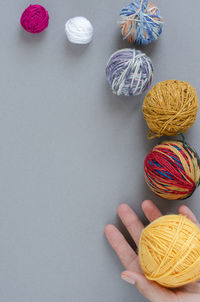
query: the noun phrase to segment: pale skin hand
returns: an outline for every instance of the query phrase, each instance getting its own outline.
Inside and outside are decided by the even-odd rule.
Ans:
[[[111,246],[112,246],[126,270],[121,275],[122,279],[130,283],[134,284],[141,294],[151,302],[200,302],[200,281],[191,284],[180,288],[171,290],[160,286],[156,283],[148,280],[144,275],[141,270],[138,257],[119,230],[113,225],[107,225],[105,228],[105,234]],[[133,210],[127,204],[121,204],[118,209],[118,214],[137,246],[138,245],[140,236],[144,226]],[[147,200],[142,203],[142,208],[145,215],[150,222],[163,215],[151,200]],[[183,205],[179,209],[179,213],[185,216],[195,223],[199,223],[196,218],[189,208]]]

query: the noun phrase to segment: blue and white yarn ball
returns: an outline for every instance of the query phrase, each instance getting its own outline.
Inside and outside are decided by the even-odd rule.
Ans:
[[[153,67],[151,59],[145,54],[138,50],[126,48],[128,49],[119,50],[112,55],[109,60],[106,67],[106,76],[114,94],[119,95],[131,96],[134,95],[139,95],[141,94],[150,87],[153,77]]]
[[[132,43],[138,43],[136,44],[146,45],[150,43],[158,38],[162,32],[163,24],[163,20],[161,16],[158,8],[153,4],[148,2],[148,0],[137,0],[121,10],[119,24],[123,37]]]

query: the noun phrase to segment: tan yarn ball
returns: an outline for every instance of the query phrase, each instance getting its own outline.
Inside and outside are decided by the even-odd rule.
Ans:
[[[188,83],[183,81],[173,80],[168,80],[161,82],[157,83],[147,94],[144,100],[143,107],[143,111],[144,117],[150,130],[149,134],[149,138],[160,137],[164,135],[168,136],[172,136],[176,135],[180,133],[185,133],[194,123],[197,115],[198,107],[198,99],[197,94],[195,88]]]
[[[173,288],[182,286],[195,281],[200,277],[200,230],[199,226],[188,219],[184,216],[180,215],[167,215],[159,218],[153,222],[143,230],[139,244],[139,257],[141,266],[145,275],[149,280],[153,280],[163,286]]]

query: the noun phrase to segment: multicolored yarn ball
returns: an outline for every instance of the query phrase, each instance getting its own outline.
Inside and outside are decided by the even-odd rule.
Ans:
[[[198,104],[198,99],[197,94],[194,87],[188,83],[183,81],[173,80],[169,80],[157,83],[147,94],[144,100],[143,107],[143,111],[144,117],[150,130],[149,134],[149,138],[160,137],[164,135],[171,136],[177,135],[179,133],[185,133],[194,123],[196,118],[199,105]]]
[[[72,43],[77,44],[87,44],[91,42],[93,37],[93,27],[90,21],[84,17],[79,16],[81,17],[76,17],[69,19],[65,25],[65,31],[69,41]]]
[[[141,266],[146,277],[150,280],[156,281],[158,283],[163,286],[171,288],[179,287],[195,281],[200,277],[200,229],[198,225],[194,223],[184,216],[180,215],[167,215],[159,218],[147,226],[142,232],[139,244],[139,258]]]
[[[138,44],[146,45],[150,43],[158,38],[162,32],[163,24],[163,20],[157,7],[153,4],[148,2],[148,0],[138,0],[133,2],[129,5],[127,7],[123,8],[120,14],[119,24],[123,37],[129,41],[129,42],[134,43],[134,42]]]
[[[43,6],[39,5],[35,4],[37,5],[31,5],[25,9],[20,19],[21,25],[27,32],[34,33],[39,33],[43,31],[44,29],[48,27],[49,21],[49,16],[48,12]]]
[[[113,53],[108,62],[106,68],[106,76],[114,94],[119,95],[131,96],[134,95],[139,95],[149,88],[151,84],[153,76],[153,67],[151,59],[145,54],[138,50],[132,49],[127,48],[127,49],[118,50],[117,52]]]
[[[157,195],[165,199],[174,200],[185,199],[192,195],[195,190],[200,184],[200,162],[199,158],[197,154],[187,143],[180,141],[166,141],[154,147],[150,153],[146,157],[144,163],[144,171],[145,177],[147,184],[152,191]]]

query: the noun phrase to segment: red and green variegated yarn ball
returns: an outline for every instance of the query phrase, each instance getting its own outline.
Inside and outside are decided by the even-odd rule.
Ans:
[[[165,199],[174,200],[185,199],[192,195],[192,194],[199,185],[200,181],[200,163],[199,158],[195,151],[186,143],[183,141],[166,141],[154,147],[150,153],[146,157],[144,164],[144,168],[145,178],[148,185],[153,192],[157,195]]]

